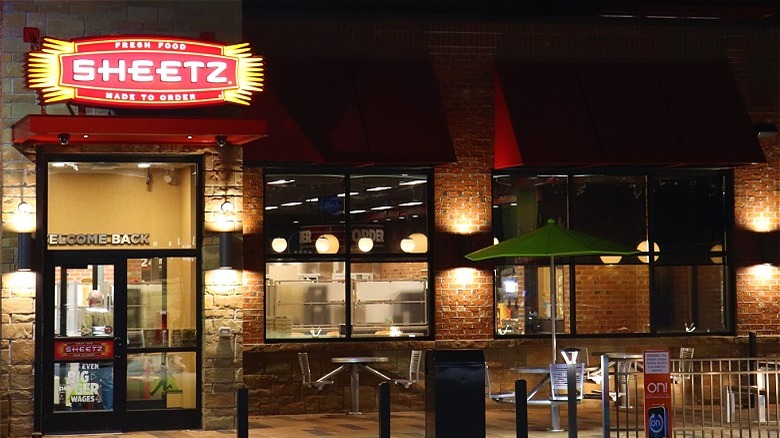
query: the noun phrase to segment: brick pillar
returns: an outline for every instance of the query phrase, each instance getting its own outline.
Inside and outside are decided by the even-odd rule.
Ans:
[[[433,55],[434,66],[441,84],[442,99],[458,162],[437,167],[435,173],[434,203],[436,232],[434,270],[436,276],[435,293],[435,331],[437,340],[492,339],[493,314],[492,297],[492,272],[481,269],[464,257],[467,251],[490,245],[492,208],[491,183],[491,170],[493,162],[492,92],[485,92],[492,89],[492,56],[477,57],[450,53]],[[440,47],[445,52],[449,49]]]
[[[220,215],[220,206],[226,199],[233,203],[236,226],[231,234],[234,247],[232,253],[233,268],[240,280],[243,261],[241,255],[243,196],[242,149],[229,145],[208,151],[206,157],[205,182],[206,236],[204,242],[204,282],[203,307],[204,327],[202,352],[203,356],[203,428],[209,430],[223,430],[236,428],[236,414],[235,393],[242,384],[243,361],[242,357],[243,343],[242,310],[243,286],[215,284],[213,273],[218,266],[219,233],[210,229],[209,221]],[[230,330],[228,335],[220,334],[221,328]]]

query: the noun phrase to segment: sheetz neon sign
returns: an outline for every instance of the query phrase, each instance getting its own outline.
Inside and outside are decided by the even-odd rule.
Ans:
[[[214,105],[226,103],[249,105],[253,92],[261,92],[263,85],[263,58],[252,55],[247,43],[226,46],[213,42],[165,37],[143,36],[94,38],[65,41],[44,37],[41,50],[28,53],[28,86],[39,91],[42,103],[47,104],[69,101],[74,103],[108,107],[162,108]]]

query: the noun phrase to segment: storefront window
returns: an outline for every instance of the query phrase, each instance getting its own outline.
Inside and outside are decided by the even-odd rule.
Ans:
[[[345,174],[341,175],[283,174],[268,173],[265,182],[266,284],[266,339],[390,337],[403,336],[428,336],[430,332],[428,270],[428,232],[430,176],[424,173],[400,174]]]
[[[56,161],[48,163],[47,248],[52,250],[97,249],[141,249],[196,248],[196,195],[197,179],[196,165],[192,163],[154,162],[76,162]]]
[[[728,252],[725,248],[729,212],[727,208],[728,174],[716,171],[676,171],[667,173],[624,175],[602,174],[563,174],[555,176],[538,174],[506,173],[494,175],[494,236],[503,240],[531,231],[552,219],[571,228],[643,251],[639,256],[597,256],[557,258],[557,332],[583,334],[621,334],[663,332],[675,333],[706,332],[725,333],[732,329],[728,272]],[[551,313],[549,309],[549,258],[509,260],[496,267],[495,296],[496,336],[509,336],[551,332]]]

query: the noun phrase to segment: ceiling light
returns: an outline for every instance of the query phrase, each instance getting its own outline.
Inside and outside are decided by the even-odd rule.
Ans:
[[[391,189],[391,187],[387,186],[378,186],[376,187],[367,188],[366,191],[368,192],[375,192],[387,190]]]
[[[364,209],[358,209],[354,210],[352,210],[351,209],[350,214],[359,214],[364,213],[367,211]]]
[[[372,239],[368,237],[363,237],[358,240],[358,241],[357,245],[360,251],[364,252],[365,253],[370,252],[374,245],[374,243]]]
[[[142,169],[146,169],[151,167],[151,164],[146,162],[139,162],[141,163],[137,163],[137,167]]]
[[[415,185],[424,184],[428,181],[424,180],[406,180],[408,181],[403,181],[398,184],[401,186],[411,186]]]
[[[601,262],[608,265],[617,264],[622,260],[622,256],[600,256]]]
[[[339,247],[339,242],[337,238],[332,234],[322,234],[315,242],[315,247],[318,253],[323,254],[333,254],[338,253]]]
[[[382,206],[372,207],[371,210],[374,211],[379,211],[391,209],[393,208],[392,206],[384,205]]]
[[[287,248],[287,240],[282,237],[277,237],[272,240],[271,245],[272,249],[277,253],[281,253],[285,251]]]
[[[421,205],[424,203],[421,201],[409,201],[411,202],[406,202],[398,204],[400,207],[404,207],[417,206]]]
[[[288,180],[286,179],[280,179],[272,181],[271,181],[266,184],[271,185],[280,185],[293,183],[296,181],[293,179]]]
[[[279,208],[278,206],[266,206],[265,209],[266,211],[275,210]]]
[[[415,244],[414,240],[409,237],[402,239],[400,243],[400,247],[403,251],[407,253],[411,253],[414,250]]]
[[[648,240],[643,240],[645,241],[640,242],[636,248],[639,252],[647,253],[649,249],[649,244]],[[653,242],[653,249],[654,255],[653,259],[654,261],[658,260],[659,256],[660,249],[657,243]],[[649,257],[647,256],[639,255],[638,258],[643,263],[649,263]]]
[[[294,201],[292,202],[282,203],[281,206],[288,207],[297,206],[302,205],[302,202],[298,201]]]

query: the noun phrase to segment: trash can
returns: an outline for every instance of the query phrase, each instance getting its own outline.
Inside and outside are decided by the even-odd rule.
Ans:
[[[425,398],[426,411],[425,415],[426,431],[426,438],[451,438],[455,437],[472,438],[485,437],[485,364],[483,350],[427,350],[426,355]]]

